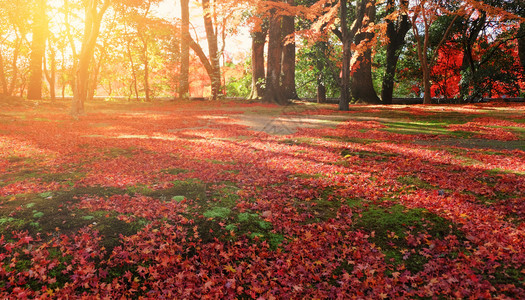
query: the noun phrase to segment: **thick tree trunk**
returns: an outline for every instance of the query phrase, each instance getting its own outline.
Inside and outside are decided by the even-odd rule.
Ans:
[[[45,53],[45,45],[47,33],[46,3],[47,2],[43,0],[38,0],[34,6],[33,19],[33,28],[30,64],[30,76],[27,97],[28,99],[33,100],[41,99],[42,95],[43,61]]]
[[[424,96],[423,100],[423,104],[431,104],[431,89],[430,74],[430,70],[427,68],[429,67],[424,67],[423,70]]]
[[[99,11],[97,11],[98,0],[90,0],[87,4],[85,12],[86,17],[82,47],[76,72],[74,93],[71,108],[71,113],[73,116],[84,115],[84,103],[88,96],[89,78],[89,68],[93,59],[94,49],[96,45],[96,40],[98,37],[103,16],[109,5],[110,1],[105,1]]]
[[[218,98],[221,85],[220,60],[218,49],[217,34],[214,29],[212,16],[213,16],[209,0],[202,0],[202,4],[204,12],[203,15],[204,22],[207,40],[208,42],[209,58],[211,67],[212,67],[210,76],[211,84],[211,97],[214,101]]]
[[[318,80],[317,87],[317,103],[325,103],[326,101],[326,87],[319,81]]]
[[[268,54],[267,63],[266,86],[264,97],[264,101],[276,103],[283,105],[287,103],[286,97],[284,95],[280,81],[282,52],[282,18],[274,13],[270,18],[269,23],[269,35]]]
[[[282,63],[283,82],[282,83],[284,96],[288,99],[298,99],[295,83],[295,73],[296,55],[295,32],[295,20],[294,16],[284,16],[282,22],[282,34],[284,41]],[[294,0],[287,0],[287,4],[294,5]]]
[[[349,111],[350,93],[350,70],[351,50],[350,46],[351,42],[349,35],[348,22],[347,17],[348,13],[347,2],[346,0],[341,0],[341,28],[342,38],[343,56],[341,76],[341,92],[339,104],[339,110],[344,111]]]
[[[383,104],[392,104],[396,70],[399,57],[399,52],[404,44],[406,35],[410,29],[410,23],[407,14],[403,14],[397,18],[397,24],[391,20],[386,20],[387,25],[386,34],[389,40],[389,42],[386,47],[386,60],[385,75],[382,84],[381,97]],[[388,13],[392,14],[394,11],[395,0],[389,0],[388,5],[391,7]],[[397,8],[402,10],[406,9],[408,5],[408,1],[401,1],[401,7]]]
[[[181,0],[181,55],[179,85],[179,98],[184,99],[188,99],[190,95],[189,94],[189,66],[190,62],[189,57],[190,44],[189,21],[189,0]]]
[[[524,78],[525,76],[525,22],[520,24],[520,28],[518,32],[518,51],[520,62],[522,69],[522,74]]]
[[[374,88],[372,74],[372,51],[371,46],[368,46],[375,37],[375,34],[366,30],[371,23],[375,22],[376,10],[375,0],[369,0],[367,6],[365,16],[365,20],[362,24],[360,33],[355,36],[354,43],[357,46],[361,44],[365,45],[365,51],[356,51],[352,60],[354,62],[354,66],[352,66],[353,72],[351,87],[352,93],[354,100],[359,100],[366,103],[380,103],[380,100]]]
[[[266,41],[267,31],[266,27],[261,31],[252,33],[252,78],[251,93],[248,99],[261,99],[264,94],[264,82],[265,76],[264,53],[264,49]]]

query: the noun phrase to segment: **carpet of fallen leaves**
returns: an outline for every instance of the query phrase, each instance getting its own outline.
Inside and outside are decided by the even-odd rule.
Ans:
[[[64,105],[41,103],[37,106],[11,107],[0,113],[0,298],[175,298],[331,299],[463,298],[525,298],[525,105],[511,104],[432,106],[353,106],[350,112],[337,112],[336,107],[299,104],[289,107],[243,103],[177,102],[149,104],[97,103],[78,119],[70,118]],[[249,126],[250,116],[264,116],[269,123]]]

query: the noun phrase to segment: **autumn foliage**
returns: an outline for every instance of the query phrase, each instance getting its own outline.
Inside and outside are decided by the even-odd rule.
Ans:
[[[0,115],[0,197],[0,294],[2,298],[229,298],[340,298],[521,298],[525,297],[524,190],[525,154],[523,146],[523,105],[415,106],[353,106],[351,112],[341,113],[333,106],[291,106],[283,109],[273,105],[187,102],[176,104],[126,104],[97,103],[97,112],[72,120],[65,107],[41,103],[38,108],[13,105]]]

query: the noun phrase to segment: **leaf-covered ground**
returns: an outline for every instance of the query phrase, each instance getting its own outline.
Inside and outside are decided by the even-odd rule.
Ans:
[[[525,298],[525,105],[496,104],[449,106],[352,106],[350,112],[338,112],[335,106],[298,104],[285,107],[255,104],[202,102],[135,104],[100,102],[88,108],[88,115],[75,119],[68,117],[66,104],[37,103],[5,106],[0,115],[0,298],[126,297],[137,298],[248,298],[279,299],[302,298]]]

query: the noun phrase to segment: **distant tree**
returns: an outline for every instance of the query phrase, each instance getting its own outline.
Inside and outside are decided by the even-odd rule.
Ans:
[[[29,21],[31,20],[31,3],[27,0],[21,0],[15,5],[7,1],[0,2],[0,8],[2,12],[0,16],[0,44],[1,68],[0,81],[3,87],[3,93],[7,95],[13,95],[17,94],[22,96],[25,90],[26,84],[26,77],[28,70],[26,53],[31,53],[30,48],[26,38],[31,32],[31,26]]]
[[[104,14],[110,5],[110,0],[92,0],[87,0],[85,3],[85,17],[84,30],[82,44],[75,76],[75,81],[74,94],[71,106],[71,115],[76,116],[84,114],[84,103],[88,96],[89,78],[89,69],[92,61],[97,39],[100,31],[100,27]]]
[[[47,41],[48,41],[47,53],[44,57],[43,62],[43,69],[46,80],[49,86],[49,91],[51,100],[54,101],[56,100],[56,90],[55,92],[56,84],[57,70],[56,45],[56,40],[53,35],[49,33]]]
[[[423,104],[431,104],[431,70],[437,56],[438,51],[442,45],[447,39],[454,23],[460,14],[458,12],[454,13],[447,11],[446,8],[436,1],[426,0],[414,0],[409,10],[413,33],[416,40],[416,44],[418,56],[420,62],[422,75],[422,82],[424,95]],[[446,28],[443,32],[440,40],[435,47],[433,54],[429,54],[428,49],[430,49],[430,30],[433,23],[437,20],[440,15],[444,15],[449,14],[454,15]]]
[[[32,7],[33,13],[32,37],[30,69],[30,75],[27,96],[27,98],[33,100],[42,98],[43,61],[45,54],[45,47],[47,35],[47,31],[46,1],[44,0],[36,0]]]
[[[522,76],[525,80],[525,20],[522,19],[517,33],[518,45],[518,53],[520,61],[521,66]],[[514,5],[512,12],[521,17],[521,18],[525,18],[525,5],[518,5],[520,4],[518,3],[514,3],[515,7]],[[515,2],[521,2],[519,3],[523,4],[523,1],[517,1]],[[525,91],[521,92],[525,94]]]
[[[405,37],[411,27],[407,14],[408,0],[394,1],[396,0],[387,0],[387,16],[385,19],[386,24],[387,24],[385,33],[387,42],[386,47],[386,55],[385,74],[382,82],[381,99],[384,104],[391,104],[392,102],[397,65],[402,47],[405,43]]]
[[[179,85],[179,89],[178,93],[180,99],[187,99],[189,96],[189,82],[190,48],[190,42],[191,38],[189,30],[189,0],[180,0],[181,10],[181,21],[180,30],[181,34],[180,53],[180,66]]]
[[[292,14],[287,14],[283,16],[282,25],[282,34],[284,41],[282,59],[282,75],[283,73],[282,83],[284,96],[288,99],[298,99],[296,88],[295,76],[296,62],[296,54],[295,31],[295,16]],[[294,0],[285,0],[290,6],[294,6]]]
[[[351,81],[351,69],[350,71],[352,54],[351,50],[351,46],[354,40],[357,31],[361,28],[366,11],[368,0],[363,0],[357,1],[356,6],[351,8],[355,11],[349,12],[347,0],[340,0],[340,29],[334,28],[333,31],[338,36],[342,43],[343,53],[343,57],[341,75],[341,94],[339,104],[339,110],[345,111],[349,111],[349,104],[351,97],[350,91]]]
[[[251,87],[251,91],[249,99],[260,99],[264,96],[265,65],[264,54],[264,50],[266,42],[266,38],[268,33],[267,23],[263,21],[263,24],[258,28],[254,30],[251,34],[252,39],[251,58],[252,82]]]

